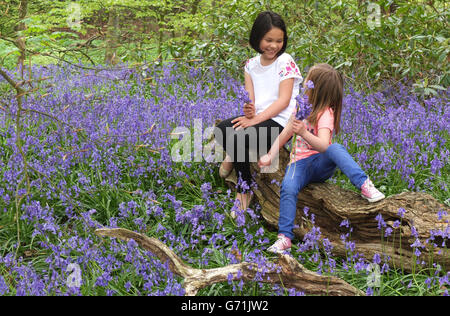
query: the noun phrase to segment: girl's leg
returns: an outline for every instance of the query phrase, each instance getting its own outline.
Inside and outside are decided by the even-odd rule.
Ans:
[[[349,179],[356,188],[361,189],[361,187],[368,178],[368,177],[358,164],[354,160],[353,158],[343,146],[339,144],[335,143],[330,145],[326,151],[324,152],[324,156],[334,163]]]
[[[336,164],[330,159],[328,157],[325,153],[320,153],[315,155],[310,167],[311,177],[310,182],[320,183],[325,181],[330,178],[333,174],[336,168]]]
[[[283,129],[281,125],[271,119],[265,121],[245,129],[237,131],[235,134],[235,144],[240,148],[235,148],[236,151],[244,147],[245,151],[244,153],[237,153],[235,161],[235,168],[237,172],[241,172],[243,180],[247,182],[247,185],[250,185],[252,178],[250,170],[250,162],[258,162],[258,157],[267,153],[276,139]],[[239,142],[244,143],[243,147]]]
[[[216,126],[215,135],[215,139],[223,148],[227,155],[224,161],[221,165],[222,173],[225,174],[225,171],[231,170],[231,166],[234,166],[237,175],[250,186],[251,176],[248,151],[248,138],[243,130],[237,132],[233,127],[233,123],[230,122],[238,117],[232,117],[221,122]],[[238,187],[238,193],[242,192],[242,188]]]
[[[301,190],[309,183],[311,178],[310,167],[313,156],[298,161],[287,166],[285,175],[282,184],[280,192],[280,208],[279,223],[278,221],[279,228],[278,230],[279,234],[283,234],[292,240],[294,236],[293,232],[294,222],[296,215],[298,195]]]
[[[215,135],[215,139],[222,147],[225,151],[227,144],[227,139],[230,139],[232,130],[232,125],[231,121],[236,118],[234,117],[227,119],[222,121],[217,125],[214,133]],[[220,166],[219,170],[219,174],[222,178],[226,178],[232,170],[234,166],[233,165],[234,158],[227,153]]]
[[[254,126],[238,131],[234,130],[231,121],[237,117],[234,117],[223,121],[218,124],[215,134],[216,139],[227,153],[227,157],[221,165],[221,173],[225,175],[234,166],[237,176],[247,185],[238,185],[236,199],[239,200],[241,209],[246,209],[249,205],[251,201],[251,193],[244,189],[251,185],[252,178],[250,168],[250,161],[256,162],[260,149],[264,154],[268,152],[273,142],[277,137],[283,128],[280,124],[270,119]]]
[[[346,149],[342,145],[338,144],[331,144],[325,152],[324,155],[327,159],[333,161],[342,171],[349,179],[353,185],[357,188],[361,190],[361,196],[366,199],[371,203],[379,201],[385,198],[385,195],[375,188],[375,187],[369,178],[356,162],[353,159]]]
[[[221,178],[227,178],[232,171],[233,167],[233,163],[231,158],[227,153],[226,156],[224,160],[222,162],[219,168],[219,174]]]
[[[262,156],[267,153],[275,140],[281,132],[283,128],[280,124],[270,119],[270,120],[265,121],[244,130],[245,134],[245,160],[242,162],[236,161],[235,166],[236,172],[241,175],[243,181],[245,181],[248,186],[251,184],[252,178],[250,171],[250,162],[257,162],[259,152]],[[251,202],[253,192],[247,192],[238,186],[238,193],[236,197],[240,201],[241,209],[247,209]]]
[[[237,131],[233,129],[231,121],[236,117],[221,121],[217,126],[217,130],[215,134],[216,139],[230,157],[235,169],[237,176],[250,185],[252,178],[250,170],[250,162],[256,162],[259,151],[263,154],[267,153],[273,142],[277,137],[284,127],[271,119],[245,129]],[[230,164],[227,159],[222,163],[223,169],[229,170]],[[242,188],[238,188],[238,192],[242,192]]]

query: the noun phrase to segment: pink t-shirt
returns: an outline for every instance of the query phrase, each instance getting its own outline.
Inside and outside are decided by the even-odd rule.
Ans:
[[[296,134],[296,141],[294,149],[291,153],[290,158],[290,163],[303,159],[315,154],[320,153],[315,150],[300,136]],[[334,116],[332,108],[328,108],[321,114],[316,127],[312,128],[311,124],[305,119],[304,121],[306,125],[307,130],[316,136],[318,135],[318,130],[322,128],[328,128],[332,133],[334,129]],[[330,138],[330,145],[331,143],[331,136]],[[294,109],[294,115],[296,113]]]

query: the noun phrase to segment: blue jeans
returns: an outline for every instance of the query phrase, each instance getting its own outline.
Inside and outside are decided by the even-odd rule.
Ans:
[[[343,146],[339,144],[331,144],[325,152],[316,154],[306,158],[297,161],[287,166],[284,178],[281,186],[280,199],[279,233],[293,239],[293,230],[297,207],[296,206],[299,192],[310,183],[317,182],[324,182],[332,176],[336,167],[339,167],[344,174],[348,177],[353,185],[359,189],[368,177]]]

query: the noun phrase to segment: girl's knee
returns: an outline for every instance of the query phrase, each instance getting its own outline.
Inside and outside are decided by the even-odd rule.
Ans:
[[[334,143],[329,145],[326,151],[326,153],[331,153],[333,152],[345,150],[345,149],[341,144],[337,143]]]
[[[216,128],[218,128],[223,131],[225,131],[227,127],[228,127],[232,126],[230,121],[231,120],[227,119],[222,121],[216,125]]]
[[[327,150],[331,150],[340,149],[344,148],[341,144],[337,143],[333,143],[329,145]]]

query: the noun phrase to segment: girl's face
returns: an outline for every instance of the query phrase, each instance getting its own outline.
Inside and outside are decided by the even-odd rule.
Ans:
[[[280,29],[274,26],[270,31],[265,34],[260,43],[260,48],[263,53],[262,56],[268,60],[272,60],[276,58],[278,53],[282,48],[284,43],[284,32]]]

